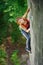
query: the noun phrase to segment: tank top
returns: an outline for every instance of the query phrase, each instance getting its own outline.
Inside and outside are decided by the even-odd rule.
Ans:
[[[26,26],[26,29],[30,28],[30,21],[25,18],[26,19],[22,19],[27,23],[25,25],[24,23],[22,24],[25,28]]]

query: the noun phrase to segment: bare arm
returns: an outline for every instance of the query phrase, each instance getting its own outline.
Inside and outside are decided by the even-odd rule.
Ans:
[[[28,9],[27,10],[23,16],[22,17],[22,18],[26,18],[26,17],[30,10],[30,8]]]

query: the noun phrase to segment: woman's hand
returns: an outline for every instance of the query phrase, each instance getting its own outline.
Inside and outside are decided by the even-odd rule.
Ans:
[[[27,33],[30,32],[30,28],[26,30]]]

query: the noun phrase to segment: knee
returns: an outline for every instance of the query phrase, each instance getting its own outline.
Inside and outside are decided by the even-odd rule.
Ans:
[[[28,36],[27,39],[28,41],[30,38],[30,36]]]

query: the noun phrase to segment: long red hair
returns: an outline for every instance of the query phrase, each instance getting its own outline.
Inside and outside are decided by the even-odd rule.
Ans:
[[[17,18],[17,22],[21,19],[22,19],[28,24],[23,24],[25,23],[21,24],[28,29],[30,26],[30,21],[26,18]]]

